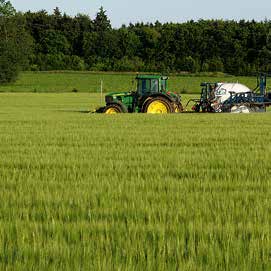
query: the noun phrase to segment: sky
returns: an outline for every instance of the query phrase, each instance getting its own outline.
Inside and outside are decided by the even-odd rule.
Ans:
[[[89,15],[93,19],[101,6],[103,6],[107,13],[113,27],[117,28],[124,24],[128,25],[131,21],[132,23],[141,22],[154,22],[157,20],[161,22],[184,22],[188,20],[209,19],[230,19],[239,20],[241,19],[261,21],[266,19],[271,20],[271,0],[226,0],[222,1],[218,0],[157,0],[108,0],[78,0],[74,1],[66,0],[46,0],[42,1],[32,0],[9,0],[17,11],[36,11],[44,9],[51,13],[56,6],[60,8],[60,11],[72,16],[81,13]]]

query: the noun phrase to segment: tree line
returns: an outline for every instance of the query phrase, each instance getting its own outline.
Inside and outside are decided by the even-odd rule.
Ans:
[[[10,5],[8,15],[1,16],[1,3],[9,3],[4,0],[0,0],[0,33],[1,37],[0,48],[0,69],[9,62],[16,63],[24,69],[37,71],[50,70],[72,70],[162,72],[223,72],[235,75],[249,75],[261,71],[271,72],[271,21],[266,20],[261,22],[252,21],[212,20],[189,21],[184,23],[140,23],[124,25],[117,29],[112,27],[105,10],[101,8],[93,19],[86,15],[81,14],[71,17],[56,8],[51,15],[44,10],[37,12],[16,13]]]
[[[17,13],[9,1],[0,0],[0,83],[4,83],[9,82],[15,80],[18,74],[21,69],[29,69],[30,65],[29,58],[32,46],[32,38],[25,28],[25,19],[23,14]]]

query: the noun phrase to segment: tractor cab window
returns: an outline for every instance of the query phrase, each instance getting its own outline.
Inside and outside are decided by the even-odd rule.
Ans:
[[[159,90],[159,83],[157,79],[152,79],[151,82],[151,92],[158,92]]]
[[[139,79],[138,82],[138,93],[141,95],[143,95],[147,93],[148,91],[149,93],[150,87],[150,80],[148,79]]]
[[[167,88],[166,85],[167,81],[166,83],[166,80],[161,80],[161,91],[164,91],[165,92]]]
[[[159,91],[159,83],[158,79],[142,79],[138,80],[138,92],[140,95],[144,95],[151,92],[151,93],[153,92],[155,93]]]

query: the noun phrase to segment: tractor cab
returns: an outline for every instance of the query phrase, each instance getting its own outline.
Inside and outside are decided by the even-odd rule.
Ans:
[[[167,92],[167,83],[168,77],[164,76],[152,75],[139,75],[136,77],[137,83],[137,94],[140,96],[144,96],[149,95],[154,93],[158,93]]]

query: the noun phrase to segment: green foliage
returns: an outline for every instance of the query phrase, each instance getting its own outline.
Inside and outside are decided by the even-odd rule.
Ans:
[[[0,0],[0,17],[4,16],[8,17],[6,16],[11,16],[15,15],[16,11],[14,7],[12,5],[10,1],[2,0]]]
[[[144,63],[140,58],[136,57],[132,58],[129,58],[126,56],[119,60],[115,60],[114,63],[113,70],[116,71],[143,71],[144,69]]]
[[[259,52],[259,60],[260,64],[263,68],[264,71],[268,71],[271,70],[271,48],[269,49],[265,47]]]
[[[40,50],[42,53],[47,54],[57,54],[61,53],[67,55],[69,54],[70,46],[70,45],[67,39],[64,34],[63,34],[59,31],[52,30],[49,30],[45,31],[39,45],[41,47]]]
[[[107,16],[105,11],[102,6],[99,10],[99,11],[96,16],[96,17],[93,22],[95,31],[99,33],[103,33],[108,31],[111,30],[111,25],[110,21]]]
[[[69,68],[70,70],[81,71],[85,70],[86,68],[85,69],[85,64],[83,59],[75,55],[71,55],[73,56],[67,56],[66,61],[67,64],[66,64]]]
[[[0,83],[4,83],[13,81],[18,77],[18,72],[22,69],[27,69],[29,57],[31,53],[32,40],[28,33],[25,30],[25,22],[24,17],[20,14],[12,16],[5,17],[7,16],[0,17],[0,53]]]
[[[161,270],[206,270],[210,271],[239,270],[270,270],[271,223],[270,204],[271,190],[270,167],[270,114],[235,115],[224,114],[140,115],[125,115],[109,116],[79,113],[100,102],[99,96],[79,93],[60,94],[2,94],[0,101],[0,140],[1,144],[0,169],[0,215],[0,270],[7,270]]]
[[[30,66],[40,70],[63,69],[69,70],[72,66],[71,61],[75,56],[81,59],[81,64],[74,66],[80,69],[99,71],[143,71],[164,73],[177,72],[224,72],[235,75],[251,75],[258,71],[271,72],[270,59],[271,46],[270,21],[259,22],[242,20],[238,22],[218,20],[209,20],[189,21],[185,23],[168,23],[162,24],[158,22],[145,24],[140,23],[124,25],[118,29],[112,29],[110,21],[105,10],[101,7],[95,18],[80,14],[74,17],[63,14],[57,7],[51,15],[44,10],[34,13],[28,12],[23,15],[27,23],[27,28],[34,41],[34,54],[29,58]],[[40,61],[45,58],[45,62]]]
[[[97,58],[95,62],[94,62],[92,66],[90,66],[90,70],[95,71],[111,71],[112,69],[112,63],[109,59],[105,59]]]
[[[137,54],[137,50],[138,50],[141,44],[140,39],[138,35],[132,31],[130,31],[125,27],[118,29],[113,32],[117,39],[117,45],[115,49],[115,54],[117,58],[122,58],[123,56],[127,56],[128,58],[132,58]]]
[[[0,52],[1,50],[0,59],[0,83],[5,83],[14,81],[17,77],[20,67],[17,62],[16,53],[16,47],[13,41],[2,41],[4,40],[0,41]]]
[[[83,60],[79,57],[75,55],[65,55],[62,53],[57,53],[53,54],[39,54],[35,56],[33,56],[33,63],[37,63],[36,65],[32,63],[32,70],[39,70],[38,68],[39,66],[41,70],[49,70],[47,71],[56,70],[69,70],[80,71],[85,70],[85,64]]]
[[[208,60],[202,65],[206,65],[202,68],[204,70],[202,71],[219,72],[223,72],[224,70],[224,65],[222,60],[219,56],[218,58],[214,58],[210,60]]]
[[[185,57],[182,63],[182,69],[183,71],[187,71],[193,73],[195,73],[199,71],[199,64],[197,60],[193,59],[193,57],[189,56],[187,57]]]

